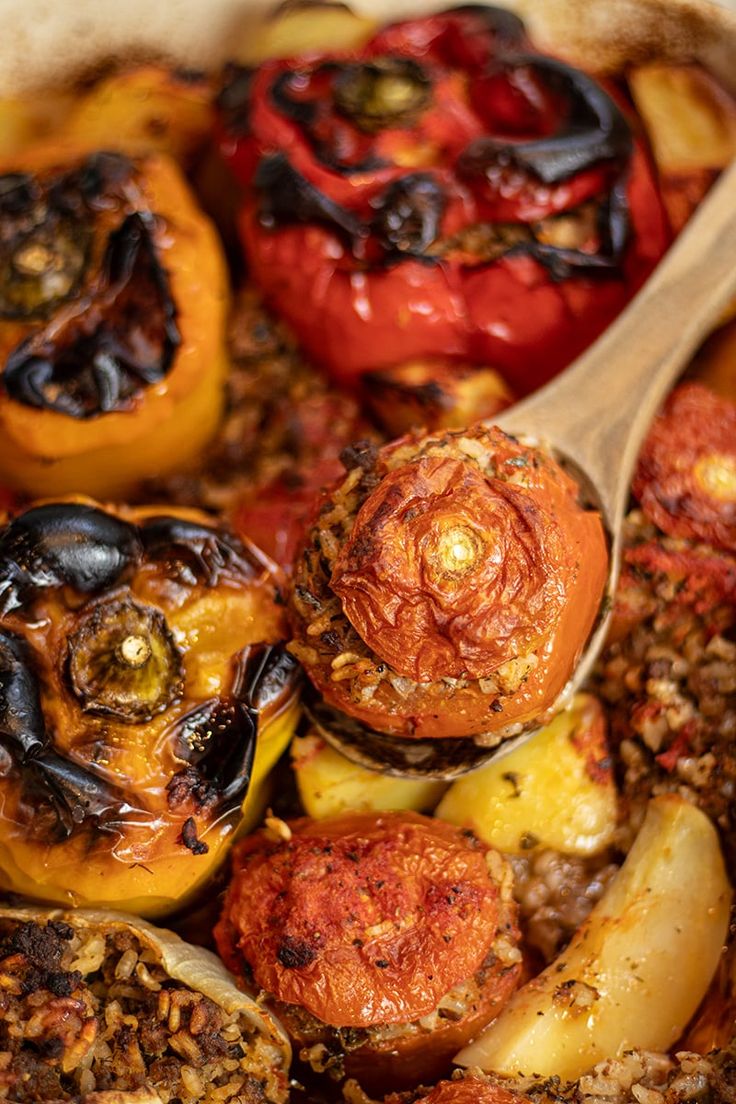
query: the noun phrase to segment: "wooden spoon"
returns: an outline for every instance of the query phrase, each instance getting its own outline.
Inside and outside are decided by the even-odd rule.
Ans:
[[[491,422],[510,433],[546,447],[579,481],[582,497],[600,511],[610,539],[610,571],[601,616],[569,682],[551,713],[562,708],[591,672],[605,641],[619,570],[623,523],[636,459],[655,412],[669,388],[736,293],[736,161],[724,173],[638,295],[606,332],[559,377]],[[391,774],[450,780],[517,746],[540,727],[532,723],[524,733],[493,748],[481,748],[468,739],[408,740],[370,732],[343,716],[338,727],[318,704],[311,713],[326,739],[356,763]]]
[[[631,479],[640,449],[662,399],[736,294],[736,160],[719,180],[635,299],[601,337],[560,376],[494,421],[507,432],[542,443],[569,469],[581,485],[583,497],[600,510],[611,541],[609,577],[602,615],[564,693],[566,698],[587,679],[605,642],[620,565],[623,522],[629,499]]]

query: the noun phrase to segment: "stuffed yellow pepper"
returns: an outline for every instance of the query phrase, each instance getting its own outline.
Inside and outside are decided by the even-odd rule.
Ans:
[[[175,909],[212,877],[236,832],[252,820],[262,780],[290,738],[298,715],[298,666],[279,645],[283,632],[280,586],[268,560],[253,546],[242,542],[193,511],[104,510],[87,499],[39,504],[14,517],[0,536],[0,886],[36,898],[72,905],[97,904],[154,916]]]
[[[20,155],[0,168],[0,482],[36,496],[77,492],[120,497],[143,478],[164,473],[196,456],[214,432],[221,412],[225,377],[224,324],[227,301],[225,267],[216,234],[195,203],[177,167],[163,155],[153,154],[134,159],[118,153],[82,153],[74,146],[49,144]]]

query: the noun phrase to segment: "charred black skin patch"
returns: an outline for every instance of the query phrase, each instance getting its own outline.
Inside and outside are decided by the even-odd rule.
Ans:
[[[0,612],[7,613],[27,603],[38,591],[50,587],[70,586],[84,594],[93,594],[113,586],[138,564],[142,551],[141,540],[135,527],[95,507],[69,503],[57,503],[31,508],[13,519],[0,535]]]
[[[630,127],[614,100],[591,77],[555,59],[529,52],[523,23],[514,14],[488,6],[461,6],[450,11],[469,18],[478,34],[487,34],[497,56],[487,66],[487,73],[509,73],[529,67],[545,86],[562,97],[567,107],[556,133],[530,141],[510,141],[487,137],[473,142],[458,160],[458,173],[468,180],[480,177],[492,166],[516,167],[546,186],[557,184],[595,165],[610,164],[613,183],[599,203],[597,217],[600,246],[596,252],[562,248],[537,240],[533,233],[501,250],[499,256],[530,255],[545,267],[552,281],[561,281],[577,273],[593,276],[617,273],[629,238],[630,222],[626,186],[633,141]],[[440,238],[442,215],[447,199],[442,185],[429,172],[411,174],[391,184],[374,200],[375,214],[363,219],[330,198],[298,172],[283,152],[264,154],[255,174],[254,186],[259,196],[259,219],[266,229],[276,229],[285,225],[319,223],[337,235],[357,259],[377,267],[395,265],[411,258],[429,264],[442,264],[441,255],[428,250]],[[319,160],[336,173],[368,172],[383,166],[376,157],[345,165],[319,143],[317,121],[319,105],[289,93],[296,71],[285,71],[276,76],[269,93],[272,106],[300,127]],[[346,114],[339,89],[356,82],[357,63],[324,62],[312,72],[330,77],[336,112]],[[237,100],[242,117],[251,94],[251,76],[232,77],[229,96]],[[371,62],[361,66],[366,70],[379,64]],[[494,257],[482,263],[494,264],[500,257]],[[233,130],[234,135],[247,133],[247,129]],[[378,119],[372,132],[382,129]],[[389,117],[384,125],[395,125]]]
[[[129,407],[138,392],[168,375],[181,340],[169,278],[158,257],[155,216],[144,209],[126,214],[109,234],[98,272],[89,272],[95,221],[100,212],[125,205],[127,189],[136,174],[132,162],[118,153],[97,153],[86,158],[79,167],[46,180],[26,174],[9,174],[0,180],[0,317],[47,321],[10,352],[3,370],[3,383],[10,398],[22,404],[82,420]],[[79,308],[61,323],[49,321],[58,307],[77,299]]]
[[[209,587],[215,587],[225,578],[250,578],[262,569],[262,565],[248,548],[234,534],[222,532],[196,523],[176,518],[163,516],[147,518],[141,526],[140,533],[145,556],[150,560],[155,560],[189,573],[188,581],[201,583]]]
[[[242,803],[250,782],[257,743],[259,716],[281,697],[298,677],[298,663],[281,645],[273,646],[255,646],[245,649],[240,657],[232,696],[226,699],[218,698],[201,704],[179,722],[177,734],[177,755],[188,764],[173,777],[167,788],[167,797],[171,808],[179,807],[191,801],[199,811],[215,809],[224,812]]]
[[[32,508],[12,520],[0,536],[0,615],[32,616],[32,602],[45,590],[67,587],[93,600],[124,582],[145,561],[170,562],[171,570],[180,575],[184,563],[191,584],[215,585],[224,575],[250,579],[264,567],[237,538],[202,525],[163,516],[147,519],[138,527],[90,505],[63,502]],[[26,640],[17,633],[0,627],[0,742],[18,771],[26,796],[52,814],[54,839],[63,840],[86,824],[100,831],[115,831],[135,812],[122,790],[57,752],[43,712],[38,660]],[[232,696],[203,703],[179,723],[177,753],[183,766],[169,784],[168,801],[173,808],[192,797],[198,806],[230,811],[241,803],[250,782],[257,736],[259,713],[296,681],[297,662],[280,647],[247,648],[240,656]]]
[[[196,824],[193,817],[188,817],[184,823],[180,838],[182,845],[188,849],[194,855],[208,854],[209,849],[208,845],[204,842],[199,840],[197,836]]]
[[[405,176],[391,184],[381,197],[373,224],[372,229],[387,254],[398,257],[407,256],[422,258],[428,248],[439,236],[442,216],[446,205],[446,198],[440,185],[432,175],[427,173],[418,173]]]
[[[12,351],[5,364],[3,379],[8,395],[17,402],[40,409],[45,409],[83,420],[126,408],[143,388],[166,378],[181,340],[176,321],[177,311],[166,274],[157,258],[154,218],[143,211],[128,216],[109,237],[103,264],[102,289],[90,298],[90,314],[99,306],[103,318],[91,331],[86,313],[59,331],[57,326],[31,334]]]
[[[297,969],[305,967],[311,964],[317,956],[317,949],[303,940],[286,935],[282,940],[277,952],[277,959],[282,966],[288,969]]]

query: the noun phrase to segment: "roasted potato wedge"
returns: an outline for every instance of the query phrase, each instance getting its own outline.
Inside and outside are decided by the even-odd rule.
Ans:
[[[663,198],[674,230],[681,229],[709,188],[718,172],[727,166],[736,153],[736,102],[719,83],[698,65],[653,63],[633,69],[629,76],[629,84],[635,105],[644,123],[659,171]]]
[[[597,853],[610,844],[615,829],[617,808],[616,788],[608,756],[604,714],[596,698],[577,694],[573,704],[530,740],[508,754],[494,759],[489,765],[453,783],[436,810],[438,816],[460,826],[471,828],[480,838],[498,850],[518,855],[540,845],[568,854],[585,856]]]
[[[335,750],[316,732],[312,731],[305,736],[294,738],[291,747],[292,761],[300,797],[307,815],[317,819],[348,811],[388,811],[409,810],[425,813],[433,808],[446,789],[444,784],[431,781],[398,778],[368,770],[352,762]]]
[[[268,18],[253,27],[247,37],[236,45],[233,52],[234,60],[245,65],[256,65],[270,58],[290,57],[328,48],[335,51],[352,49],[361,45],[377,30],[377,24],[366,16],[356,14],[343,3],[315,2],[287,3],[282,5]]]
[[[701,811],[676,794],[652,799],[642,828],[620,872],[560,958],[520,990],[496,1020],[475,1042],[461,1051],[455,1060],[462,1066],[479,1067],[505,1075],[523,1074],[577,1079],[602,1059],[635,1047],[664,1052],[680,1037],[703,997],[719,961],[727,933],[731,893],[715,828]]]

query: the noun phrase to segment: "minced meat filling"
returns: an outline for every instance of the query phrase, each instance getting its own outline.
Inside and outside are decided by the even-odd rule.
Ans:
[[[627,518],[624,560],[615,609],[615,620],[622,629],[600,659],[593,687],[607,704],[617,768],[628,813],[619,843],[627,851],[641,822],[649,797],[666,792],[679,792],[701,807],[719,827],[729,860],[736,858],[736,743],[736,556],[689,539],[665,537],[635,509]]]
[[[23,1104],[84,1100],[88,1094],[110,1091],[154,1090],[162,1104],[199,1102],[237,1104],[264,1104],[269,1099],[267,1062],[258,1059],[258,1042],[246,1035],[237,1020],[206,997],[168,978],[152,953],[130,933],[117,931],[106,936],[91,932],[77,933],[67,924],[52,921],[47,924],[2,920],[0,924],[0,1098]]]

